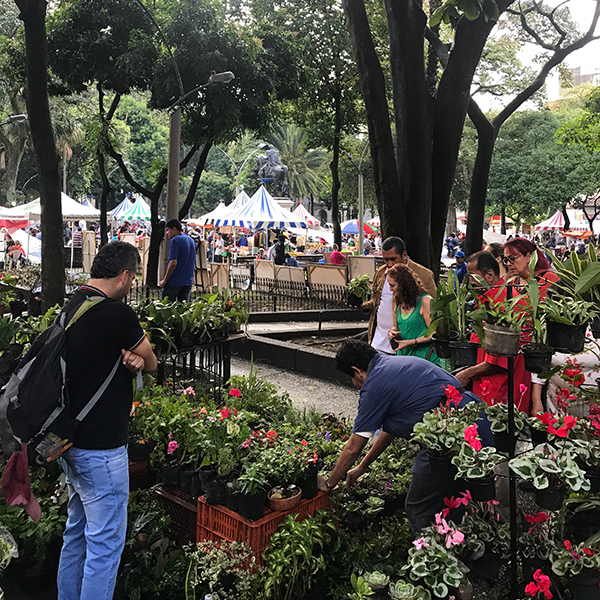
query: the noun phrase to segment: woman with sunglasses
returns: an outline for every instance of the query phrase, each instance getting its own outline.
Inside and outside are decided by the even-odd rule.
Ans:
[[[387,272],[387,280],[393,296],[393,308],[396,326],[387,333],[392,348],[399,355],[420,357],[440,366],[440,360],[433,348],[431,337],[426,337],[425,334],[431,322],[430,311],[430,304],[432,297],[426,293],[421,282],[407,266],[399,264]]]
[[[507,277],[511,278],[515,277],[514,286],[525,286],[529,280],[531,275],[529,265],[530,259],[533,253],[537,253],[537,261],[535,269],[535,276],[538,282],[540,294],[540,300],[544,299],[550,286],[559,280],[558,275],[550,269],[551,267],[545,255],[530,241],[524,238],[514,238],[504,243],[504,251],[503,264],[508,269]]]

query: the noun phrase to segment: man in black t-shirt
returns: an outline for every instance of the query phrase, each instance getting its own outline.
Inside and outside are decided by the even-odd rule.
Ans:
[[[88,310],[67,332],[67,375],[72,417],[76,416],[101,386],[120,357],[122,361],[108,387],[78,427],[71,448],[61,457],[61,465],[66,475],[69,494],[68,518],[64,534],[58,574],[58,600],[112,600],[117,572],[125,540],[129,486],[127,448],[128,422],[133,396],[132,376],[140,370],[150,372],[156,369],[156,358],[133,310],[122,301],[129,292],[137,270],[140,255],[134,246],[121,242],[113,242],[102,247],[92,264],[90,281],[79,289],[64,309],[70,318],[87,297],[100,297],[104,299]]]

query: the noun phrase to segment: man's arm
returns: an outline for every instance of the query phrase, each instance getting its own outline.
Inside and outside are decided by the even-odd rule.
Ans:
[[[353,433],[347,441],[341,454],[335,466],[328,479],[321,477],[319,479],[319,489],[323,491],[327,491],[335,487],[337,484],[354,463],[367,443],[368,439]],[[327,486],[326,482],[330,483]]]
[[[506,372],[506,370],[502,367],[485,362],[471,367],[468,367],[455,375],[463,387],[467,386],[473,378],[487,376]]]
[[[122,349],[123,359],[123,364],[131,371],[135,373],[137,370],[141,369],[145,372],[152,372],[156,370],[157,366],[157,360],[148,338],[144,337],[141,343],[132,351]]]
[[[159,283],[159,287],[164,287],[173,273],[177,265],[177,260],[175,259],[171,259],[168,263],[167,269],[164,277]]]
[[[368,468],[394,440],[395,436],[385,432],[382,429],[376,440],[372,447],[357,467],[348,471],[346,479],[347,485],[351,487],[357,482],[358,478],[364,474],[368,469]]]

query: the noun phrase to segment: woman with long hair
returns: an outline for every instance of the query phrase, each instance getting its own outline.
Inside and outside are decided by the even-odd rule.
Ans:
[[[431,322],[430,313],[430,304],[432,297],[425,292],[420,281],[406,265],[397,265],[388,271],[387,276],[388,283],[393,295],[393,306],[396,322],[396,327],[388,332],[388,338],[392,347],[398,355],[419,357],[439,365],[440,361],[435,351],[430,337],[426,337],[425,334]]]
[[[522,238],[514,238],[504,243],[504,252],[503,263],[508,271],[507,275],[509,278],[516,277],[514,281],[514,285],[526,285],[530,278],[531,274],[529,265],[531,256],[537,252],[537,261],[534,274],[538,282],[540,293],[540,299],[544,299],[550,286],[559,280],[558,275],[551,270],[551,266],[544,254],[529,240]]]

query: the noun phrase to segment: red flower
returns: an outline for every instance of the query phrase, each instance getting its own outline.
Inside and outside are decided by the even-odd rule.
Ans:
[[[473,424],[465,429],[464,434],[465,441],[474,449],[479,452],[482,448],[482,443],[478,438],[477,425]]]
[[[538,592],[538,588],[535,582],[530,582],[525,588],[525,593],[531,597],[535,597],[536,596]]]
[[[306,440],[302,440],[301,442],[302,446],[305,446],[303,447],[307,446],[308,442]]]
[[[490,390],[491,384],[489,380],[482,380],[480,383],[480,387],[481,395],[484,397],[488,395]]]
[[[572,545],[570,541],[569,540],[565,540],[564,543],[564,547],[569,551],[571,551]]]
[[[443,386],[447,400],[448,407],[451,403],[458,405],[462,398],[462,394],[453,386]]]
[[[233,396],[237,397],[241,397],[241,393],[239,389],[233,388],[230,391],[230,395]]]
[[[591,549],[587,548],[582,548],[582,552],[588,556],[593,556],[594,554],[594,553]]]

